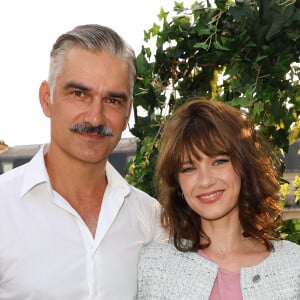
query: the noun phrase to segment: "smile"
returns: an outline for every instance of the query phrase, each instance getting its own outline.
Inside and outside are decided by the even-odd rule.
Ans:
[[[220,190],[215,192],[204,194],[198,195],[196,198],[202,202],[205,203],[211,203],[215,202],[219,200],[223,194],[224,190]]]

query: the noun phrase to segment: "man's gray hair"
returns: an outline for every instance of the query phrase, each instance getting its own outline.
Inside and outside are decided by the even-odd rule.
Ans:
[[[65,55],[68,49],[74,46],[81,47],[81,48],[97,52],[100,51],[106,51],[112,55],[121,59],[122,59],[128,63],[130,71],[130,92],[132,98],[134,85],[136,77],[137,69],[136,57],[133,49],[123,39],[120,35],[110,28],[95,24],[89,24],[85,25],[76,26],[73,30],[67,32],[59,37],[54,44],[50,54],[50,64],[48,80],[52,96],[56,80],[62,71],[64,63]]]

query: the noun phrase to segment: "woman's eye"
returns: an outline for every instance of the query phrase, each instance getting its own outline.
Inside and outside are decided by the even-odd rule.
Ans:
[[[218,159],[214,161],[213,165],[215,165],[216,166],[221,165],[230,161],[229,159],[221,158],[223,159]]]
[[[189,173],[195,170],[195,168],[193,167],[185,167],[181,169],[180,172],[183,173]]]

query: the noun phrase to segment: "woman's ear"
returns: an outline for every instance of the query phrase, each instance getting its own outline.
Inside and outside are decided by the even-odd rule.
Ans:
[[[43,81],[40,86],[39,91],[39,97],[40,103],[44,113],[47,117],[51,117],[51,100],[50,89],[49,85],[47,81]]]

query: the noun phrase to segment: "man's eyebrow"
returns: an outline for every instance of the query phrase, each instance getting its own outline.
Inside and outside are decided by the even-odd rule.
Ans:
[[[84,91],[89,91],[93,89],[89,87],[79,83],[78,82],[70,81],[71,82],[66,82],[66,84],[64,86],[64,90],[73,89],[78,89]]]
[[[94,90],[90,87],[74,81],[68,81],[70,82],[66,82],[64,86],[64,90],[72,89],[76,89],[89,92],[90,91]],[[117,98],[121,99],[126,102],[128,100],[128,96],[126,93],[122,92],[108,91],[107,93],[107,97],[113,98]]]
[[[126,93],[120,92],[108,92],[108,97],[115,98],[119,98],[124,100],[125,101],[129,100],[128,99],[128,97]]]

